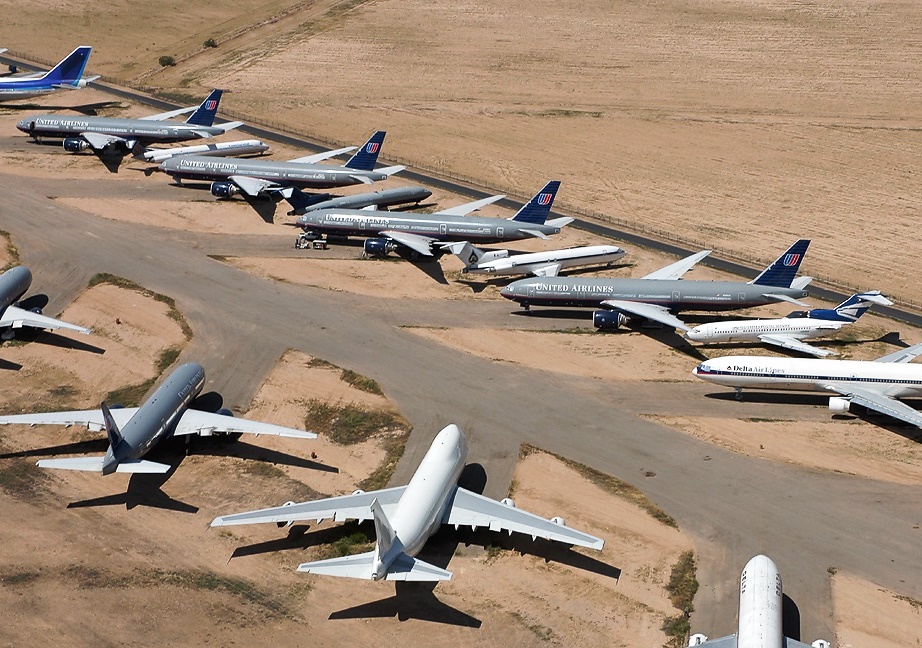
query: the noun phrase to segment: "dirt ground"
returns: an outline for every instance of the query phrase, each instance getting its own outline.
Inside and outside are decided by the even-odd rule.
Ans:
[[[922,645],[922,602],[910,600],[853,575],[839,572],[832,577],[833,604],[837,621],[837,634],[834,645],[840,648],[855,648],[872,645],[884,648],[903,648]]]

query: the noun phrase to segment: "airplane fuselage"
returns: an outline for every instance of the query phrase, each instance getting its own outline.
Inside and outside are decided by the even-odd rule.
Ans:
[[[716,322],[700,325],[685,334],[688,339],[701,342],[722,342],[742,340],[757,340],[760,336],[777,334],[791,336],[801,340],[836,333],[847,322],[837,322],[806,318],[788,318]]]
[[[32,274],[30,270],[24,266],[16,266],[3,273],[0,277],[0,312],[20,299],[31,286],[32,278]]]
[[[782,648],[783,640],[782,611],[782,580],[777,567],[771,559],[763,555],[752,557],[743,569],[740,579],[740,587],[737,648]]]
[[[149,162],[159,163],[176,156],[194,154],[208,156],[222,156],[243,155],[255,153],[262,153],[270,147],[259,140],[251,139],[228,142],[221,142],[168,149],[151,149],[138,156]]]
[[[30,82],[23,81],[16,81],[16,85],[9,85],[5,83],[0,84],[0,102],[19,100],[32,98],[46,95],[60,90],[61,88],[49,87],[45,81],[44,87],[40,81]]]
[[[615,246],[591,246],[534,253],[518,254],[491,261],[475,263],[464,268],[462,272],[501,275],[528,274],[550,265],[559,265],[560,269],[595,264],[610,263],[623,257],[626,252]]]
[[[216,136],[224,133],[225,129],[218,127],[212,127],[166,121],[86,116],[61,116],[48,114],[30,117],[22,120],[17,124],[17,129],[35,138],[50,138],[57,139],[78,137],[87,132],[113,136],[145,143],[157,142],[168,143],[190,140],[205,136]]]

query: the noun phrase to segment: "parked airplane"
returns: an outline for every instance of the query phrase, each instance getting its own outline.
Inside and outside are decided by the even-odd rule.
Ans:
[[[401,204],[418,203],[431,196],[432,192],[422,187],[416,186],[409,186],[366,193],[337,197],[330,194],[308,194],[296,189],[286,199],[294,208],[288,212],[289,216],[302,215],[310,211],[335,208],[364,209],[371,207],[379,209]],[[298,219],[297,224],[307,228],[306,222]]]
[[[266,160],[227,160],[195,156],[186,156],[165,161],[158,168],[180,182],[184,179],[203,181],[212,180],[211,191],[214,196],[229,198],[241,192],[251,197],[287,196],[292,194],[294,188],[330,188],[382,181],[405,168],[401,165],[374,170],[375,165],[386,135],[386,131],[378,131],[342,166],[322,165],[316,163],[355,149],[351,147],[306,156],[285,162]]]
[[[450,251],[467,265],[462,269],[462,273],[492,274],[497,275],[532,274],[541,277],[555,277],[563,268],[610,263],[624,256],[626,252],[617,246],[605,245],[570,248],[550,251],[510,255],[509,250],[488,250],[475,247],[466,241],[442,244],[439,246]]]
[[[519,303],[527,310],[533,305],[559,307],[601,307],[609,310],[595,310],[592,323],[599,329],[616,329],[633,319],[648,320],[685,331],[690,328],[673,313],[685,310],[719,311],[740,309],[783,301],[803,306],[796,298],[807,296],[804,287],[811,281],[809,277],[794,279],[810,241],[799,240],[751,282],[680,280],[681,275],[691,267],[682,265],[696,255],[638,279],[604,278],[559,278],[551,282],[541,279],[521,279],[510,284],[500,292],[506,298]],[[694,264],[710,251],[700,253]],[[673,271],[674,267],[682,271],[677,274]]]
[[[25,293],[31,285],[32,279],[32,272],[24,266],[16,266],[0,275],[0,328],[2,332],[0,336],[4,341],[14,338],[15,330],[25,326],[46,329],[56,329],[61,328],[75,331],[86,334],[92,333],[90,329],[72,324],[42,315],[40,309],[27,310],[14,305]]]
[[[700,325],[686,332],[685,337],[694,341],[708,343],[735,341],[757,341],[820,357],[837,354],[808,344],[802,340],[830,334],[855,321],[873,304],[892,305],[891,301],[875,290],[853,295],[833,309],[812,309],[804,315],[773,319],[742,320],[715,322]]]
[[[744,388],[793,391],[810,391],[838,394],[829,399],[829,409],[836,413],[847,413],[851,405],[855,404],[922,428],[922,414],[896,399],[922,396],[922,366],[915,364],[905,364],[922,353],[921,343],[871,361],[838,360],[748,356],[730,356],[714,358],[701,363],[693,370],[693,375],[708,382],[733,387],[739,395]]]
[[[220,410],[216,413],[189,409],[189,405],[201,391],[205,382],[205,370],[196,363],[187,363],[176,368],[162,385],[139,408],[117,408],[112,410],[103,402],[100,410],[70,411],[4,416],[0,416],[0,424],[59,425],[83,425],[93,431],[106,430],[110,445],[104,456],[40,460],[37,465],[44,468],[99,472],[104,475],[115,473],[166,473],[172,466],[140,459],[162,438],[195,434],[202,436],[247,433],[299,438],[315,438],[316,434],[270,424],[235,418],[229,410]]]
[[[377,536],[375,549],[367,553],[300,564],[298,571],[343,577],[379,580],[434,581],[451,579],[451,572],[414,558],[428,539],[443,524],[488,528],[495,531],[509,531],[596,549],[602,549],[603,540],[567,527],[561,517],[548,520],[516,508],[511,498],[498,502],[460,487],[457,483],[465,464],[467,444],[458,427],[452,423],[439,432],[408,485],[370,492],[357,491],[353,494],[297,504],[292,502],[279,507],[219,517],[212,522],[212,526],[277,522],[282,525],[304,520],[374,520]]]
[[[92,50],[90,46],[79,46],[49,71],[25,75],[0,78],[0,102],[23,99],[39,96],[65,89],[78,89],[83,88],[89,83],[98,78],[98,76],[84,78],[83,74]]]
[[[152,163],[159,163],[177,156],[193,154],[202,155],[227,156],[244,155],[258,153],[262,153],[268,149],[269,145],[257,139],[241,140],[172,148],[150,148],[134,156]]]
[[[695,634],[690,637],[689,647],[700,646],[711,648],[812,648],[829,648],[829,643],[824,640],[816,640],[810,646],[783,635],[782,616],[783,593],[781,576],[775,563],[767,556],[757,555],[748,561],[740,576],[738,630],[736,634],[710,640],[704,634]]]
[[[510,219],[477,217],[466,216],[471,212],[502,199],[503,195],[493,196],[430,214],[421,214],[405,212],[377,212],[362,210],[330,209],[306,213],[297,220],[305,230],[320,234],[344,236],[372,236],[365,243],[365,253],[371,255],[384,255],[403,245],[415,254],[434,257],[433,244],[442,241],[463,241],[496,242],[507,240],[518,240],[532,237],[545,238],[558,233],[563,226],[572,222],[572,218],[547,219],[559,186],[559,181],[551,181]]]
[[[223,91],[216,88],[198,107],[189,107],[136,119],[86,116],[74,117],[49,114],[30,117],[22,120],[17,124],[17,128],[37,141],[43,138],[62,138],[64,149],[71,152],[81,152],[91,148],[98,152],[106,150],[139,151],[151,143],[170,143],[216,136],[241,126],[244,122],[227,122],[214,126],[214,121]],[[184,124],[165,120],[189,112],[193,112]]]

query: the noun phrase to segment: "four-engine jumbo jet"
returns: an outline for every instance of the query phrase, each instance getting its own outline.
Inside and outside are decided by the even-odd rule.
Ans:
[[[365,241],[365,253],[372,255],[384,255],[402,245],[417,255],[434,256],[433,245],[438,242],[461,241],[474,241],[487,243],[535,237],[545,239],[550,235],[559,233],[562,227],[572,222],[572,218],[547,219],[559,186],[559,181],[551,181],[510,219],[466,216],[471,212],[504,198],[501,194],[430,214],[421,214],[395,211],[387,212],[340,209],[320,210],[307,213],[298,218],[298,223],[307,232],[330,235],[372,237]]]
[[[922,396],[922,366],[915,364],[905,364],[922,353],[922,343],[907,348],[871,361],[789,358],[754,356],[730,356],[714,358],[701,363],[691,372],[697,377],[708,382],[733,387],[739,395],[744,388],[793,391],[809,391],[838,394],[829,399],[829,409],[836,413],[848,413],[851,403],[887,415],[918,427],[922,427],[922,413],[897,400],[901,398]]]
[[[25,293],[31,285],[32,279],[32,272],[24,266],[16,266],[0,275],[0,337],[5,340],[13,339],[15,330],[25,326],[46,329],[56,329],[61,328],[75,331],[86,334],[92,333],[90,329],[72,324],[42,315],[40,309],[26,310],[14,305]]]
[[[34,116],[21,120],[16,127],[37,141],[43,138],[62,138],[64,149],[71,152],[81,152],[91,148],[98,152],[115,150],[140,152],[150,143],[170,143],[217,136],[242,125],[242,122],[227,122],[214,126],[214,121],[223,91],[216,88],[198,107],[189,107],[136,119],[86,116],[75,117],[50,114]],[[164,120],[189,112],[193,114],[183,123]]]
[[[543,279],[524,279],[513,282],[501,291],[502,296],[521,304],[527,311],[532,305],[559,307],[592,307],[609,309],[594,311],[593,322],[598,329],[616,329],[633,319],[648,320],[685,331],[690,328],[674,314],[682,310],[712,311],[734,310],[783,301],[805,306],[796,299],[806,296],[805,286],[811,281],[810,277],[794,279],[810,241],[803,239],[798,241],[753,280],[749,282],[686,280],[677,279],[691,266],[682,268],[684,260],[639,279],[601,278],[560,278],[550,281]],[[682,271],[677,275],[672,271],[676,265]]]
[[[84,78],[83,74],[92,50],[90,46],[79,46],[48,72],[0,78],[0,102],[30,98],[47,94],[61,90],[84,88],[89,83],[98,78],[98,76]]]
[[[773,319],[740,320],[715,322],[700,325],[686,332],[685,337],[691,340],[708,344],[718,342],[741,341],[759,341],[798,352],[821,357],[837,354],[832,351],[824,350],[803,342],[804,339],[827,335],[838,331],[844,326],[858,320],[872,304],[892,305],[891,301],[875,290],[853,295],[833,309],[812,309],[804,315]]]
[[[465,464],[467,445],[458,427],[452,423],[439,432],[408,485],[370,492],[358,491],[349,495],[302,503],[291,503],[278,507],[219,517],[212,522],[212,526],[276,522],[281,525],[306,520],[374,520],[377,536],[375,549],[367,553],[300,564],[298,571],[327,575],[362,579],[406,581],[434,581],[451,579],[451,573],[414,557],[442,524],[488,528],[495,531],[509,531],[596,549],[602,549],[603,540],[569,528],[559,516],[548,520],[516,508],[512,499],[496,501],[462,488],[457,483]]]
[[[690,637],[689,647],[699,646],[709,648],[829,648],[829,643],[824,640],[817,640],[808,645],[783,635],[782,615],[783,601],[782,582],[778,568],[771,559],[763,555],[757,555],[748,561],[740,575],[739,598],[738,633],[711,640],[703,634],[695,634]]]
[[[199,181],[214,181],[211,186],[211,193],[218,197],[231,197],[241,192],[250,197],[290,196],[295,188],[330,188],[382,181],[406,167],[400,165],[378,169],[374,168],[386,135],[386,131],[378,131],[342,166],[316,164],[324,160],[355,149],[351,147],[310,155],[285,162],[266,160],[228,160],[190,155],[164,161],[158,168],[180,182],[184,179]]]
[[[509,255],[509,250],[488,250],[475,247],[466,241],[442,244],[441,247],[450,251],[467,265],[462,269],[462,273],[490,274],[497,275],[533,274],[540,277],[556,277],[562,269],[573,267],[610,263],[623,257],[627,252],[616,246],[606,245],[578,247],[540,252]]]
[[[316,438],[314,433],[233,417],[229,410],[220,410],[216,413],[189,409],[189,405],[201,391],[205,382],[205,370],[196,363],[186,363],[174,370],[163,384],[139,408],[119,408],[110,410],[103,401],[100,410],[52,412],[20,415],[0,416],[0,424],[59,425],[83,425],[92,430],[106,430],[110,444],[105,456],[40,460],[37,465],[46,468],[98,472],[104,475],[115,473],[167,473],[172,466],[140,459],[162,438],[195,434],[202,436],[248,433],[300,438]]]

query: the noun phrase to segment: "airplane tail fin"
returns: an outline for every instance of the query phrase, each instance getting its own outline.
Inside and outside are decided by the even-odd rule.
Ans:
[[[544,225],[549,214],[560,185],[560,181],[551,181],[540,191],[510,219],[516,221]]]
[[[292,206],[293,210],[288,215],[300,215],[306,212],[308,208],[314,205],[331,200],[334,196],[331,194],[308,194],[295,187],[290,196],[285,196],[286,201]]]
[[[46,81],[60,85],[66,85],[78,87],[89,59],[92,47],[87,46],[78,47],[41,78]]]
[[[101,406],[104,422],[111,450],[115,448],[122,442],[122,435],[113,417],[109,408],[104,401]]]
[[[785,288],[790,288],[793,282],[810,243],[810,239],[801,239],[796,242],[753,280],[749,283],[757,285],[762,285]]]
[[[885,297],[878,291],[870,291],[865,293],[858,293],[854,294],[833,309],[814,309],[809,311],[808,317],[832,321],[853,322],[860,318],[873,304],[892,305],[891,301]]]
[[[200,126],[211,127],[213,125],[218,108],[223,92],[221,89],[214,89],[209,95],[190,116],[185,123]]]
[[[376,533],[376,548],[374,552],[377,557],[383,558],[391,548],[396,538],[396,533],[376,497],[372,502],[370,506],[374,521]]]
[[[381,148],[387,131],[376,131],[368,140],[343,166],[347,168],[358,170],[370,171],[374,169]]]
[[[448,250],[468,266],[478,263],[483,257],[485,251],[474,246],[469,241],[462,241],[460,242],[455,242],[440,244],[440,247]]]

